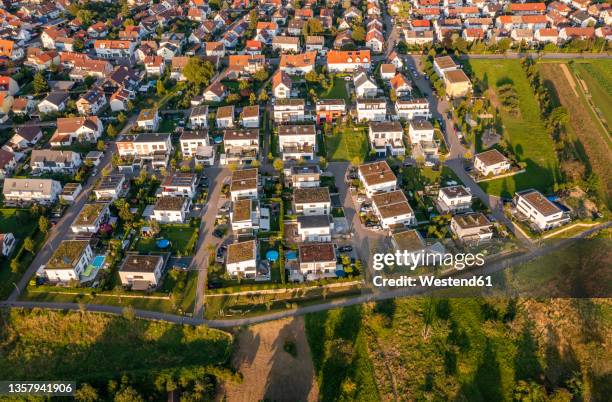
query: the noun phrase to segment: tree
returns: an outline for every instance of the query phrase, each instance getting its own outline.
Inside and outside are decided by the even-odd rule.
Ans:
[[[315,18],[310,18],[312,19],[307,20],[302,29],[302,32],[304,36],[306,36],[315,34],[320,33],[324,31],[324,28],[320,20],[319,20]]]
[[[250,105],[255,105],[256,101],[257,103],[257,98],[254,92],[251,92],[250,96],[249,97],[249,101]]]
[[[351,161],[351,165],[356,166],[360,165],[361,163],[361,159],[357,156],[355,156]]]
[[[35,252],[34,251],[34,243],[31,237],[30,238],[29,236],[24,239],[24,246],[23,244],[24,249],[31,253]]]
[[[325,157],[321,156],[320,158],[319,156],[319,167],[323,170],[325,170],[327,167],[328,163]]]
[[[114,138],[118,134],[116,129],[113,124],[109,124],[107,127],[106,131],[109,137]]]
[[[158,96],[161,96],[165,94],[166,89],[162,80],[160,79],[158,79],[156,83],[156,91]]]
[[[397,96],[396,92],[394,88],[391,88],[390,91],[389,95],[389,99],[393,102],[397,101]]]
[[[265,89],[260,92],[259,99],[260,102],[267,102],[268,100],[268,95]]]
[[[82,52],[84,49],[84,43],[82,39],[78,38],[77,37],[74,41],[73,46],[73,50],[76,52]]]
[[[205,86],[209,84],[211,79],[215,74],[214,66],[209,61],[205,61],[198,57],[191,57],[188,61],[183,70],[183,74],[188,82],[200,86]]]
[[[85,382],[79,389],[75,391],[74,398],[79,402],[94,402],[99,400],[99,396],[95,388]]]
[[[10,266],[11,271],[14,273],[15,273],[19,272],[20,266],[19,262],[17,258],[13,258],[11,261]]]
[[[258,71],[252,76],[256,79],[256,80],[262,82],[268,79],[269,75],[267,71],[263,69]]]
[[[96,147],[98,151],[103,152],[105,149],[105,142],[102,140],[98,140],[97,143]]]
[[[259,21],[257,11],[254,9],[249,12],[249,30],[253,31],[256,30],[257,25]]]
[[[48,233],[47,232],[49,229],[49,220],[44,216],[40,216],[38,224],[39,226],[39,230],[44,233]]]
[[[281,172],[283,168],[283,162],[282,160],[277,158],[278,159],[275,159],[273,163],[273,167],[276,171]]]
[[[361,26],[356,26],[351,34],[351,38],[355,41],[358,42],[362,42],[365,40],[366,34],[365,29]]]
[[[135,389],[130,386],[126,386],[126,387],[121,389],[120,391],[115,394],[114,399],[115,402],[144,402],[143,398]]]
[[[241,79],[243,80],[239,80],[239,88],[241,91],[249,88],[249,82],[245,79]]]
[[[43,75],[41,71],[38,71],[35,75],[33,81],[33,87],[35,94],[40,95],[38,94],[44,93],[49,91],[49,86]]]

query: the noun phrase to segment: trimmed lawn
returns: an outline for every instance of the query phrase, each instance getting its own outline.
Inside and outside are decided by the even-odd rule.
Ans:
[[[0,209],[0,231],[3,233],[11,232],[17,239],[22,240],[26,237],[31,235],[38,223],[38,221],[31,218],[31,215],[29,211],[25,209],[10,209]]]
[[[321,92],[319,95],[320,98],[325,99],[343,99],[348,102],[350,101],[350,97],[346,89],[346,81],[341,78],[334,78],[334,85],[326,92]]]
[[[168,118],[164,118],[166,119],[161,119],[161,123],[159,125],[158,132],[163,133],[172,133],[175,131],[176,125],[177,125],[175,120]]]
[[[497,93],[497,88],[507,83],[512,83],[518,96],[520,113],[514,116],[504,110],[500,111],[502,124],[498,129],[507,139],[518,159],[526,163],[526,173],[516,175],[511,177],[480,183],[483,189],[490,194],[511,197],[515,191],[531,188],[535,188],[546,193],[552,192],[554,183],[558,176],[558,162],[554,149],[554,143],[545,128],[539,114],[540,108],[527,79],[518,60],[470,60],[471,67],[475,75],[491,89]]]
[[[174,255],[179,253],[183,256],[191,255],[197,240],[198,230],[196,227],[192,227],[188,225],[161,225],[159,234],[154,238],[140,238],[135,248],[141,253],[146,253],[162,251],[157,247],[156,243],[157,239],[162,238],[170,240],[171,244],[170,250]]]
[[[327,159],[331,161],[352,161],[355,157],[359,158],[361,164],[369,151],[368,141],[367,137],[366,128],[358,127],[346,127],[341,129],[335,129],[334,134],[325,138],[327,153]]]

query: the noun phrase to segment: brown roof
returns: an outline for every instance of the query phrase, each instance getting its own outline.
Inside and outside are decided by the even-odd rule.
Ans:
[[[397,180],[395,174],[391,170],[389,166],[386,161],[372,162],[374,163],[363,164],[358,167],[359,171],[363,177],[367,185],[372,185],[386,182],[395,181]]]
[[[470,81],[470,80],[465,73],[461,70],[451,70],[453,71],[449,71],[445,72],[445,76],[447,80],[451,83],[471,82]]]
[[[63,240],[55,250],[52,256],[47,264],[46,269],[73,269],[89,243],[88,241],[70,240]]]
[[[314,66],[316,61],[317,51],[312,51],[294,55],[286,54],[281,55],[280,62],[280,67],[295,67],[297,68],[310,66]]]
[[[474,228],[485,226],[490,226],[491,224],[490,222],[483,213],[478,212],[476,213],[471,213],[453,216],[452,220],[455,221],[458,226],[463,229]]]
[[[487,166],[489,166],[508,161],[508,159],[500,152],[496,149],[492,149],[478,154],[477,153],[476,158],[480,160]]]
[[[325,262],[332,261],[336,261],[336,256],[334,247],[332,243],[317,243],[313,244],[300,244],[298,250],[300,263]]]
[[[154,207],[155,210],[170,211],[178,211],[182,210],[183,206],[187,201],[186,197],[164,196],[159,197]]]
[[[57,133],[73,133],[83,126],[85,126],[93,130],[97,128],[98,116],[90,116],[86,117],[79,117],[57,118]]]
[[[252,169],[247,169],[237,170],[232,173],[232,181],[250,179],[255,179],[257,178],[258,170],[257,168],[250,168]]]
[[[227,129],[223,131],[223,135],[224,141],[231,140],[243,140],[247,139],[254,140],[258,140],[259,136],[259,129]]]
[[[415,230],[408,230],[398,233],[394,233],[392,236],[396,245],[398,250],[405,251],[409,251],[409,252],[422,250],[425,246],[425,244],[419,233]]]
[[[227,106],[219,107],[217,110],[216,117],[217,119],[234,117],[234,105],[229,105],[231,106]]]
[[[256,259],[255,250],[255,240],[250,240],[245,242],[235,243],[229,245],[227,251],[227,264],[236,263]]]
[[[452,68],[457,66],[453,59],[449,56],[439,56],[441,57],[436,57],[434,60],[435,64],[441,69]]]
[[[294,190],[294,201],[296,204],[317,203],[331,202],[329,190],[326,186],[321,188],[299,188]]]
[[[233,205],[233,221],[243,221],[250,220],[251,216],[252,207],[252,200],[248,199],[242,199],[234,202]]]
[[[398,190],[372,196],[372,200],[382,217],[385,218],[414,213],[408,202],[403,192]]]
[[[252,106],[247,106],[243,108],[242,114],[243,118],[258,117],[259,115],[259,105],[256,105]]]
[[[128,255],[124,260],[121,266],[120,271],[125,272],[153,272],[161,260],[163,260],[163,257],[159,255]]]
[[[460,185],[458,185],[454,186],[444,187],[440,189],[448,198],[452,198],[469,196],[471,195],[464,186]]]
[[[273,88],[275,88],[282,83],[283,84],[290,89],[292,85],[292,81],[289,75],[279,69],[273,76],[272,79],[272,84]]]
[[[532,190],[527,190],[517,193],[522,197],[534,208],[544,216],[549,216],[562,211],[554,204],[542,195],[539,191],[531,189]]]
[[[316,135],[315,125],[285,125],[283,126],[279,126],[278,135],[280,136],[303,135]]]

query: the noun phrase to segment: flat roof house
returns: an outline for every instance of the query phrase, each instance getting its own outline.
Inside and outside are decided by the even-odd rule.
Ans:
[[[218,128],[230,128],[234,126],[234,108],[233,104],[228,106],[224,106],[217,109],[216,118],[216,124]]]
[[[401,190],[372,195],[372,201],[373,211],[378,218],[382,227],[386,229],[390,229],[409,226],[415,224],[416,222],[415,214],[410,206],[406,197]]]
[[[258,168],[237,170],[232,173],[230,188],[230,195],[232,202],[242,198],[257,199],[258,197]]]
[[[108,204],[102,203],[91,203],[89,204],[85,204],[71,226],[72,233],[89,233],[94,234],[98,232],[102,223],[104,223],[108,217],[109,212],[108,208]]]
[[[246,128],[259,128],[259,115],[260,111],[259,109],[259,105],[254,105],[252,106],[245,106],[242,111],[241,116],[242,126]]]
[[[138,127],[144,130],[151,131],[157,131],[159,124],[159,115],[157,109],[142,109],[139,114],[136,122]]]
[[[131,288],[133,290],[146,290],[157,287],[160,283],[163,272],[164,264],[164,258],[159,255],[128,255],[124,259],[118,272],[123,286]]]
[[[434,128],[432,124],[428,120],[422,119],[414,119],[409,121],[409,137],[412,144],[417,144],[420,142],[432,142],[434,139]]]
[[[570,221],[569,215],[535,189],[530,189],[515,193],[514,201],[517,211],[523,215],[536,227],[541,231],[548,230],[562,225]]]
[[[228,274],[235,277],[239,275],[245,278],[255,278],[258,256],[258,246],[256,240],[251,240],[243,242],[230,244],[227,249],[226,268]]]
[[[400,119],[404,119],[409,121],[415,119],[428,119],[432,117],[428,100],[425,98],[413,98],[415,99],[403,100],[398,99],[395,104],[395,110],[397,115]]]
[[[364,98],[360,99],[357,99],[356,103],[357,113],[357,117],[359,121],[382,121],[386,120],[387,114],[387,103],[386,99],[382,98],[375,98],[369,99]]]
[[[361,182],[363,183],[367,197],[372,197],[375,193],[387,192],[396,190],[397,179],[386,161],[380,161],[363,164],[358,167],[358,175]]]
[[[316,130],[315,125],[284,125],[278,127],[279,146],[283,155],[282,157],[284,161],[291,160],[313,160],[316,152]]]
[[[480,175],[487,176],[491,175],[493,176],[503,174],[509,171],[511,167],[510,161],[502,153],[495,149],[492,149],[475,155],[474,166]]]
[[[255,160],[258,158],[259,148],[259,129],[227,129],[223,131],[223,137],[225,156],[225,163],[232,163],[230,162],[243,163]]]
[[[299,264],[299,268],[301,273],[306,276],[310,275],[312,279],[317,279],[317,277],[336,277],[335,273],[337,261],[335,249],[332,243],[311,243],[307,244],[301,244],[298,246]]]
[[[195,173],[175,171],[165,177],[161,184],[161,196],[180,196],[192,198],[196,195],[196,188],[197,176]]]
[[[453,234],[463,243],[480,243],[484,241],[490,240],[493,236],[492,224],[483,213],[479,212],[474,213],[470,213],[452,216],[450,227]]]
[[[230,219],[232,230],[237,233],[238,232],[248,230],[255,230],[259,229],[260,212],[258,200],[254,200],[247,198],[245,199],[239,199],[232,202],[232,206],[230,212]]]
[[[82,162],[79,154],[75,152],[44,149],[36,149],[31,152],[30,164],[33,174],[52,173],[57,173],[74,174],[81,165]]]
[[[449,71],[444,74],[444,79],[446,91],[447,96],[451,98],[463,97],[467,95],[472,88],[471,82],[467,75],[461,70],[455,70],[453,71]]]
[[[189,116],[189,120],[191,128],[208,128],[208,115],[209,113],[207,105],[203,105],[199,106],[196,106],[192,108]]]
[[[55,250],[45,267],[45,273],[50,282],[58,283],[56,282],[84,281],[89,280],[86,270],[93,258],[93,252],[88,241],[84,240],[63,240]]]
[[[215,148],[210,143],[208,131],[204,130],[199,130],[197,131],[183,131],[179,139],[183,158],[194,158],[196,164],[202,164],[206,166],[210,166],[214,164],[215,158]]]
[[[285,171],[285,176],[288,180],[291,187],[295,188],[320,187],[320,178],[321,172],[320,168],[316,165],[309,165],[307,166],[293,166]]]
[[[294,190],[293,199],[293,206],[295,214],[312,215],[328,215],[331,210],[331,200],[328,187],[315,188],[311,186],[307,188],[298,188]]]
[[[403,128],[400,122],[394,121],[386,121],[384,122],[370,122],[368,133],[372,149],[374,149],[379,156],[385,156],[389,153],[394,156],[404,155],[406,151],[403,140]]]
[[[304,99],[290,99],[278,98],[274,106],[274,121],[278,123],[303,121],[305,118],[305,103]]]
[[[158,198],[154,206],[152,218],[161,223],[184,223],[188,215],[191,204],[191,199],[187,197],[163,196]]]
[[[467,188],[462,185],[456,185],[447,187],[440,188],[436,202],[437,208],[440,213],[445,214],[449,213],[454,214],[471,210],[472,195],[468,188]]]

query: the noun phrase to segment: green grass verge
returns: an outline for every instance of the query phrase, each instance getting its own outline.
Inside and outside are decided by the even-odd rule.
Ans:
[[[160,225],[160,233],[154,238],[140,238],[135,247],[136,250],[141,253],[146,253],[162,251],[157,247],[156,242],[158,238],[163,238],[171,241],[171,247],[170,249],[173,254],[181,254],[181,256],[187,256],[192,254],[197,240],[198,228],[187,225]]]
[[[598,60],[578,61],[574,62],[571,67],[574,71],[578,73],[578,78],[584,80],[592,97],[593,103],[597,106],[604,117],[609,127],[612,125],[612,60],[608,59],[596,59]]]
[[[519,160],[526,163],[527,173],[496,180],[480,183],[481,187],[489,194],[511,197],[516,191],[528,188],[535,188],[546,193],[550,193],[558,176],[558,161],[555,153],[553,140],[547,132],[540,118],[540,109],[526,76],[518,60],[470,60],[471,68],[477,78],[490,89],[497,91],[497,87],[511,82],[518,95],[520,114],[513,115],[501,109],[502,127],[498,127],[503,133]]]

